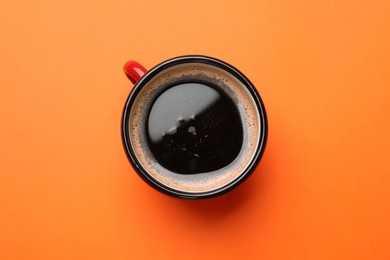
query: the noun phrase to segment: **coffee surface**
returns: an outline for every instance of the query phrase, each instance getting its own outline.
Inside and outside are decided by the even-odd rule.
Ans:
[[[246,169],[255,154],[260,134],[260,120],[256,105],[248,89],[233,75],[217,67],[208,64],[194,63],[185,63],[166,68],[152,77],[146,82],[142,82],[142,87],[134,98],[128,118],[128,135],[132,151],[140,167],[150,178],[163,185],[175,190],[195,193],[208,191],[217,189],[239,178]]]
[[[243,129],[239,112],[231,98],[217,87],[208,82],[187,82],[169,87],[155,98],[149,112],[146,124],[146,134],[150,150],[158,163],[165,168],[173,172],[181,174],[194,174],[211,172],[222,168],[232,163],[239,154],[243,143]]]

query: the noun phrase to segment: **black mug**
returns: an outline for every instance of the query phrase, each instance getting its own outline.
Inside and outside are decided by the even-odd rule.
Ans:
[[[240,184],[253,172],[265,149],[268,128],[265,108],[261,98],[254,86],[239,70],[221,60],[204,56],[193,55],[177,57],[163,62],[148,71],[136,61],[128,61],[124,67],[125,74],[135,84],[125,104],[122,120],[122,138],[125,150],[131,164],[140,177],[154,188],[168,195],[180,198],[191,199],[209,198],[226,193]]]

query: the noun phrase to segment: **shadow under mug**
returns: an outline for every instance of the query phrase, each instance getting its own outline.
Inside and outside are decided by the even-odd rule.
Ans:
[[[128,97],[124,108],[122,120],[122,141],[129,160],[135,170],[144,181],[157,190],[177,198],[194,199],[210,198],[226,193],[239,185],[253,172],[265,149],[268,128],[265,108],[260,96],[255,87],[240,71],[223,61],[205,56],[193,55],[173,58],[159,64],[148,71],[136,61],[128,61],[124,67],[125,74],[135,85]]]

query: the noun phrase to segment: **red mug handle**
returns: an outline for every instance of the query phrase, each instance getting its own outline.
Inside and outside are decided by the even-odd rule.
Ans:
[[[133,84],[136,84],[137,81],[141,79],[141,78],[147,71],[141,64],[135,61],[131,60],[127,62],[126,62],[123,68],[124,72]]]

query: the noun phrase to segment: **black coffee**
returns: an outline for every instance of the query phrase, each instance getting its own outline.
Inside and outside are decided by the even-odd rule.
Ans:
[[[159,164],[170,171],[182,174],[195,174],[215,171],[228,165],[239,155],[243,142],[243,128],[238,109],[230,97],[226,93],[210,83],[200,82],[178,84],[169,87],[155,98],[148,114],[145,129],[147,142],[152,153]]]
[[[139,81],[130,95],[125,107],[122,126],[124,143],[130,159],[136,170],[143,178],[155,188],[163,190],[172,195],[190,198],[208,196],[239,183],[249,172],[255,164],[259,154],[259,144],[263,145],[262,141],[266,133],[263,129],[266,125],[259,113],[256,96],[252,92],[245,78],[241,78],[239,73],[210,60],[204,63],[200,57],[190,62],[161,64],[151,70]]]

